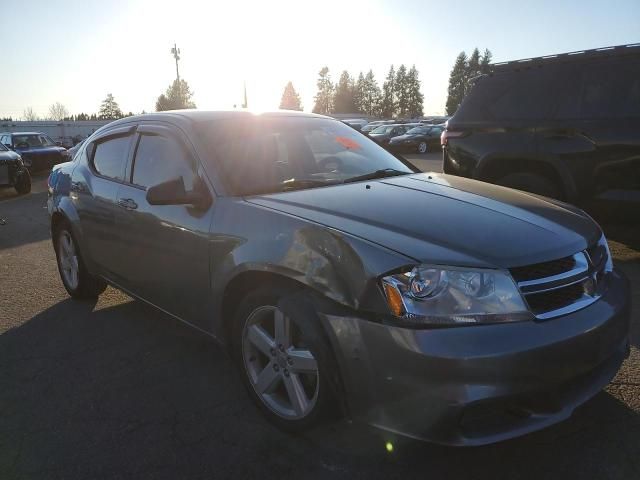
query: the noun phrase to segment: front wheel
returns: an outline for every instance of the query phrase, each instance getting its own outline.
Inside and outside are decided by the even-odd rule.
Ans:
[[[327,353],[318,337],[317,325],[311,325],[315,320],[310,318],[302,319],[284,312],[279,305],[280,299],[289,293],[285,290],[266,288],[248,294],[242,302],[234,321],[234,349],[236,358],[241,367],[243,380],[251,397],[269,420],[281,429],[292,432],[298,432],[315,426],[333,410],[332,390],[327,378],[329,370],[324,361]]]
[[[65,288],[71,297],[83,299],[95,298],[106,289],[106,283],[102,280],[90,274],[87,270],[82,259],[77,243],[68,224],[65,223],[56,229],[54,243],[58,267],[61,279]]]
[[[418,152],[418,153],[423,154],[427,152],[428,146],[427,148],[427,143],[423,141],[424,142],[420,142],[417,148]]]
[[[30,174],[25,170],[18,178],[16,183],[14,187],[18,194],[22,195],[30,193],[31,189],[31,181]]]

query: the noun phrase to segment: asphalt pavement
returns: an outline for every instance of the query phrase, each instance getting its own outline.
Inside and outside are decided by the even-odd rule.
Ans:
[[[97,302],[77,302],[68,298],[59,279],[49,235],[44,178],[39,178],[31,195],[18,197],[11,191],[0,192],[0,217],[8,221],[0,230],[0,480],[27,479],[82,479],[303,478],[386,479],[390,478],[585,479],[640,479],[640,323],[637,306],[640,302],[640,236],[634,226],[606,227],[617,264],[631,278],[635,302],[632,327],[632,354],[612,384],[581,408],[570,419],[552,428],[500,444],[475,448],[449,448],[399,438],[341,420],[301,436],[286,435],[267,423],[248,399],[235,368],[223,350],[210,339],[154,309],[109,287]],[[438,170],[438,157],[433,155],[411,160],[426,170]]]

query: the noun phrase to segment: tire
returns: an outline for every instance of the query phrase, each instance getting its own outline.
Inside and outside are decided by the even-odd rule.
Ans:
[[[424,141],[423,141],[419,143],[417,147],[417,152],[421,154],[427,153],[428,149],[428,146],[426,142]]]
[[[317,317],[300,319],[298,314],[284,314],[283,310],[291,311],[282,300],[295,295],[295,290],[275,286],[260,288],[247,294],[240,303],[235,315],[232,331],[232,352],[240,370],[243,382],[251,398],[269,421],[284,431],[295,433],[307,430],[330,418],[336,411],[335,391],[329,378],[332,367],[333,354],[326,341]],[[284,325],[289,324],[290,342],[279,347],[284,337],[275,333],[275,322]],[[295,392],[300,400],[293,402],[291,392]]]
[[[24,171],[20,176],[14,187],[17,193],[23,195],[30,193],[31,189],[31,180],[30,175],[28,171]]]
[[[102,280],[92,275],[88,272],[80,254],[77,242],[68,223],[64,222],[54,230],[54,246],[58,268],[63,285],[71,297],[78,299],[96,299],[106,288],[107,284]]]
[[[524,172],[522,173],[515,173],[507,175],[499,179],[496,183],[499,185],[525,191],[544,196],[562,200],[562,192],[556,183],[546,177],[538,174]]]

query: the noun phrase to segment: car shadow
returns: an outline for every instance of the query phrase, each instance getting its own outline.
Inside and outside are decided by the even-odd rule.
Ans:
[[[4,220],[0,226],[0,250],[17,247],[25,244],[44,240],[50,238],[50,232],[49,227],[50,221],[46,207],[47,197],[47,192],[39,192],[19,197],[16,199],[0,202],[0,218]]]
[[[306,478],[383,478],[405,476],[497,478],[631,478],[640,461],[640,420],[635,412],[608,393],[602,393],[579,409],[571,419],[547,430],[507,442],[479,448],[448,448],[404,439],[343,421],[333,422],[298,437],[286,434],[268,424],[250,401],[228,356],[212,339],[189,328],[139,301],[131,301],[111,306],[68,299],[59,303],[0,336],[0,478],[71,478],[185,478],[204,477],[280,478],[302,475]]]

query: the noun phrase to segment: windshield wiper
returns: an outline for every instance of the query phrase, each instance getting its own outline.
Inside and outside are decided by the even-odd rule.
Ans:
[[[291,178],[293,179],[286,180],[282,182],[282,191],[286,191],[309,188],[331,185],[332,184],[339,183],[334,180],[326,179],[319,179],[299,178],[301,179]]]
[[[390,168],[380,169],[370,173],[348,178],[343,181],[343,183],[350,183],[360,181],[376,179],[410,174],[411,172],[402,171]]]

